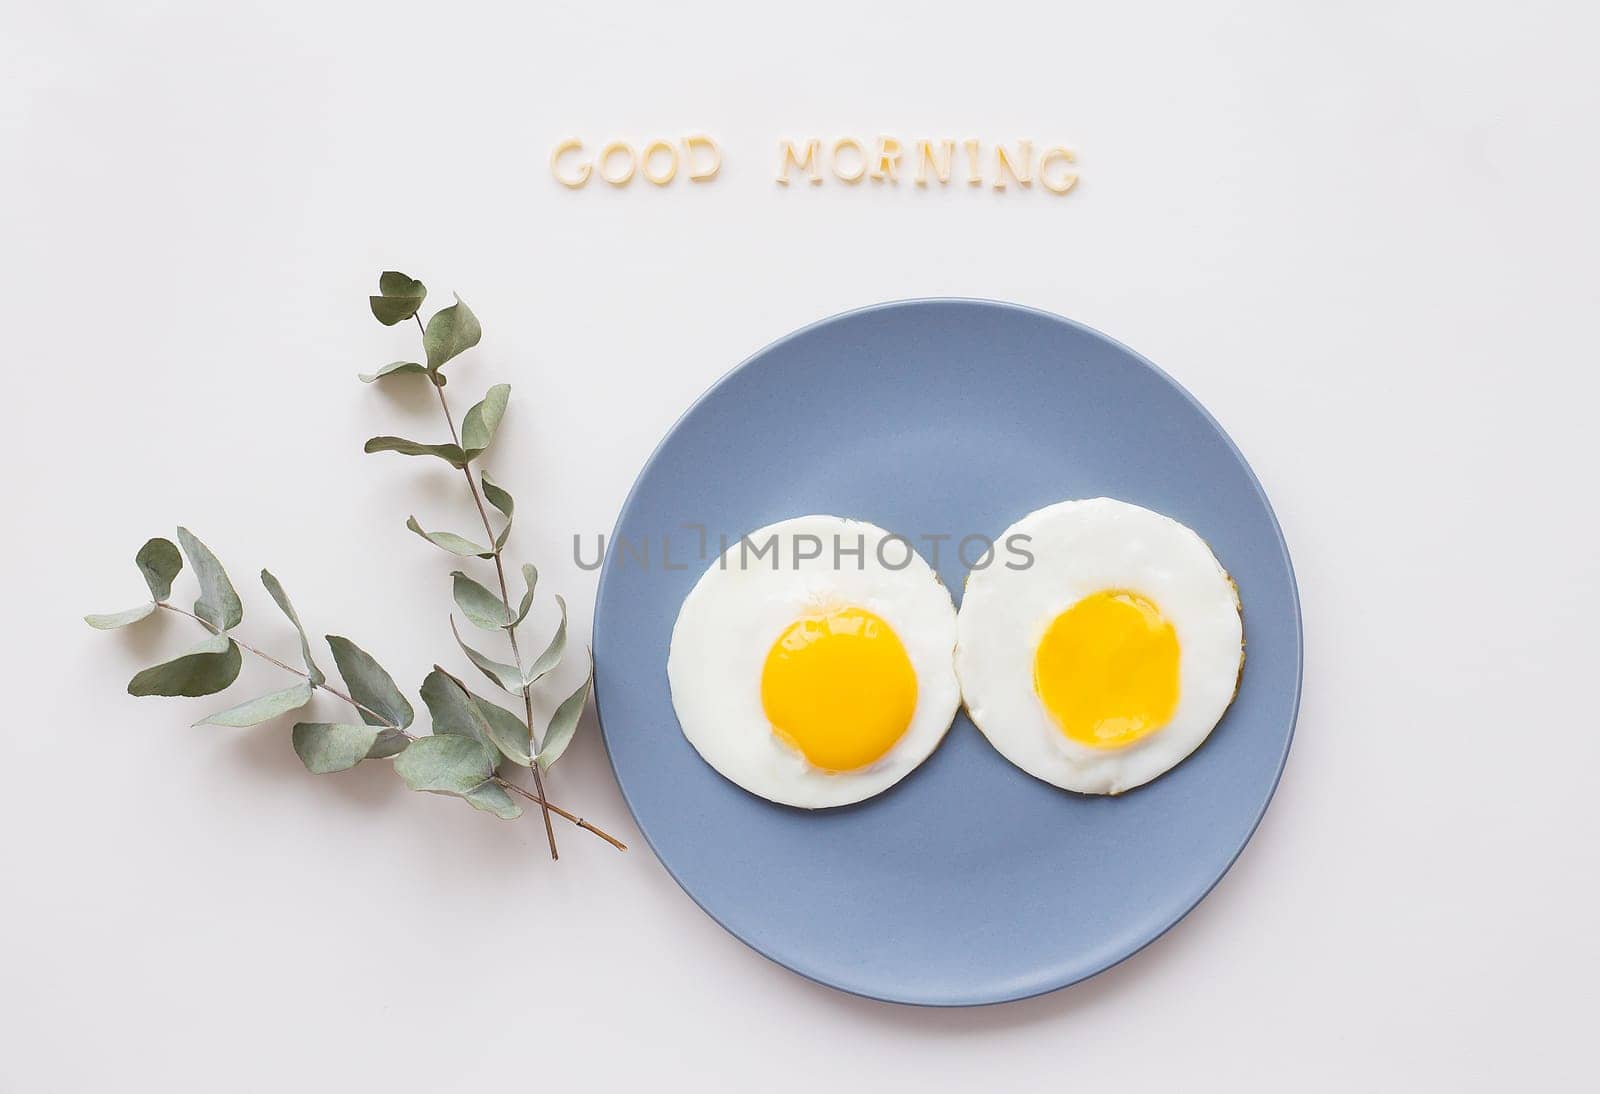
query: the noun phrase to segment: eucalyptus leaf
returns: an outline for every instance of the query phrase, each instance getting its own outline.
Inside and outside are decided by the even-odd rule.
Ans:
[[[381,295],[368,298],[374,316],[386,326],[391,326],[410,318],[418,311],[426,296],[426,289],[423,283],[397,271],[386,271],[380,277],[379,286]]]
[[[383,366],[374,372],[357,374],[362,382],[370,384],[390,375],[412,373],[426,375],[428,371],[425,366],[419,363],[406,361],[395,361]]]
[[[472,663],[492,681],[505,690],[514,694],[520,693],[522,682],[520,675],[515,667],[496,661],[467,645],[461,638],[452,617],[451,622],[452,632],[461,648]]]
[[[529,767],[532,762],[531,733],[528,725],[517,716],[499,705],[468,691],[467,695],[474,713],[480,717],[492,745],[506,758],[523,767]]]
[[[294,608],[280,582],[267,570],[263,569],[260,574],[260,580],[278,606],[293,625],[299,637],[303,658],[312,686],[320,686],[325,683],[326,676],[314,660],[307,634]]]
[[[377,759],[388,758],[399,754],[408,746],[409,740],[405,732],[397,729],[382,729],[377,735],[374,743],[366,754],[368,759]]]
[[[545,732],[540,750],[536,758],[541,770],[546,770],[556,762],[566,750],[576,731],[580,718],[589,696],[593,680],[593,662],[591,653],[589,660],[589,670],[581,686],[557,707]]]
[[[511,388],[509,384],[496,384],[489,389],[483,400],[469,409],[463,419],[461,433],[462,445],[469,461],[488,449],[492,442],[505,412]]]
[[[187,529],[180,527],[177,531],[179,541],[199,581],[201,594],[194,604],[194,613],[211,626],[222,631],[230,630],[242,621],[243,611],[242,604],[223,567],[214,554]]]
[[[454,571],[451,575],[453,579],[453,595],[457,605],[470,622],[482,629],[493,631],[503,629],[510,621],[505,605],[496,594],[461,571]]]
[[[487,744],[491,743],[478,720],[473,718],[467,702],[467,691],[450,675],[436,665],[425,678],[418,692],[429,712],[432,734],[452,734],[469,737]]]
[[[412,456],[434,456],[459,469],[466,466],[469,457],[459,446],[452,443],[440,444],[425,444],[394,436],[377,436],[366,441],[363,449],[367,454],[390,451]]]
[[[363,721],[370,725],[383,725],[386,718],[388,726],[404,729],[414,720],[413,708],[389,675],[374,658],[348,639],[338,635],[328,635],[326,639],[331,649],[339,672],[354,699],[369,710],[362,712]]]
[[[508,759],[524,767],[532,766],[531,734],[528,725],[519,717],[506,709],[478,695],[469,693],[488,726],[492,744]]]
[[[432,544],[453,554],[463,557],[475,557],[489,559],[494,557],[493,551],[483,547],[454,533],[446,532],[429,532],[423,529],[414,517],[408,517],[406,527]]]
[[[304,682],[257,698],[210,715],[195,723],[231,727],[248,727],[260,724],[302,707],[310,701],[314,690],[311,684]]]
[[[501,530],[495,535],[495,547],[497,551],[503,548],[509,537],[513,526],[514,502],[512,495],[490,479],[488,472],[480,472],[480,478],[483,494],[486,500],[506,518]]]
[[[505,789],[493,781],[487,781],[461,797],[476,809],[492,813],[501,819],[512,820],[519,818],[523,812],[522,807],[512,799]]]
[[[170,595],[173,581],[182,570],[183,560],[178,548],[169,540],[158,536],[147,541],[136,554],[135,561],[155,601],[165,601]]]
[[[436,666],[422,684],[421,694],[430,711],[434,733],[452,733],[473,738],[493,747],[507,758],[525,767],[531,765],[529,727],[513,713],[488,700],[469,691],[462,682]]]
[[[320,774],[350,769],[366,757],[380,731],[374,726],[345,723],[298,723],[292,729],[292,742],[295,751],[310,772]]]
[[[524,564],[521,568],[526,587],[525,591],[518,608],[513,625],[518,625],[526,618],[533,604],[538,575],[536,567],[531,564]]]
[[[502,487],[492,481],[487,471],[480,471],[480,481],[485,499],[509,521],[512,517],[514,512],[514,500],[511,494]]]
[[[88,625],[100,630],[116,629],[139,621],[149,616],[156,611],[156,603],[152,601],[120,612],[101,614],[90,614],[83,617]]]
[[[425,297],[426,291],[424,284],[399,271],[384,271],[380,276],[379,285],[380,291],[384,296],[400,298],[413,297]]]
[[[128,684],[128,693],[137,696],[181,696],[198,697],[217,693],[231,685],[241,671],[242,659],[239,647],[225,635],[211,635],[178,657],[139,672]]]
[[[419,737],[395,759],[395,768],[407,786],[414,790],[463,796],[472,792],[493,776],[496,757],[490,747],[477,740],[454,734]]]
[[[558,665],[564,654],[567,641],[567,608],[563,597],[558,594],[555,598],[560,610],[561,618],[554,636],[546,648],[525,671],[525,683],[530,684],[537,681]]]
[[[449,360],[478,344],[481,338],[481,327],[476,317],[457,295],[455,304],[439,310],[428,320],[423,338],[429,372],[436,371]]]

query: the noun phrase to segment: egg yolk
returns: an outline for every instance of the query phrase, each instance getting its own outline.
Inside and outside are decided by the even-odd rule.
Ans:
[[[859,769],[883,757],[908,729],[917,704],[917,682],[913,666],[898,636],[882,618],[861,608],[847,607],[799,619],[788,626],[770,649],[762,673],[761,694],[764,711],[775,733],[819,769],[837,772]]]
[[[1179,693],[1179,645],[1174,628],[1152,601],[1127,590],[1105,590],[1083,598],[1054,619],[1039,642],[1034,659],[1034,690],[1064,736],[1077,743],[1101,749],[1126,746],[1163,726],[1174,715]]]

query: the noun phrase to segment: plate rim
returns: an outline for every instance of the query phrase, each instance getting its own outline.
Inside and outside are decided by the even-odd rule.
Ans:
[[[720,375],[697,396],[667,428],[637,472],[612,525],[610,541],[614,543],[646,477],[673,436],[693,414],[743,370],[780,347],[819,328],[880,311],[955,304],[1017,312],[1062,324],[1118,349],[1165,381],[1215,430],[1244,471],[1263,507],[1288,579],[1296,655],[1287,734],[1270,783],[1253,819],[1215,878],[1188,904],[1143,940],[1085,972],[1018,992],[1002,992],[957,999],[895,997],[832,982],[768,953],[706,906],[657,848],[637,810],[613,758],[598,682],[603,604],[614,570],[611,553],[606,553],[597,583],[592,637],[597,677],[594,693],[596,717],[602,743],[615,783],[643,841],[677,886],[714,923],[762,958],[815,984],[856,997],[893,1005],[944,1009],[995,1006],[1036,998],[1077,985],[1125,962],[1167,934],[1194,910],[1227,876],[1259,828],[1280,785],[1297,728],[1304,683],[1304,626],[1298,581],[1281,523],[1254,469],[1227,430],[1187,388],[1149,358],[1098,329],[1046,309],[990,298],[966,296],[924,296],[888,300],[833,313],[797,328],[761,346]]]

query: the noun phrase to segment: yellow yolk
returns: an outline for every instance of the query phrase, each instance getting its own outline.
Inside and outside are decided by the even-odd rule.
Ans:
[[[898,636],[883,619],[864,609],[848,607],[800,619],[788,626],[768,653],[762,673],[761,694],[764,711],[775,732],[814,766],[829,771],[849,771],[871,764],[889,751],[909,727],[917,702],[917,682],[913,666]]]
[[[1112,748],[1127,745],[1160,728],[1174,715],[1179,693],[1179,645],[1174,628],[1155,604],[1134,592],[1107,589],[1084,598],[1055,618],[1035,650],[1034,689],[1061,731],[1073,742],[1093,747]]]

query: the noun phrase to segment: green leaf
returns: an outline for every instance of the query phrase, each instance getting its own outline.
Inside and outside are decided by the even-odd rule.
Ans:
[[[141,671],[132,678],[127,689],[132,696],[181,696],[198,697],[217,693],[231,685],[240,672],[242,659],[239,647],[225,635],[212,635],[176,658]]]
[[[469,409],[463,419],[461,432],[462,444],[469,461],[486,451],[492,442],[505,411],[510,393],[510,384],[497,384],[490,388],[483,400]]]
[[[514,500],[511,494],[502,487],[492,481],[487,471],[480,471],[480,480],[485,499],[509,521],[512,517],[514,512]]]
[[[453,734],[491,743],[485,733],[480,732],[480,725],[472,716],[466,701],[467,691],[454,678],[436,665],[425,678],[419,690],[420,695],[429,712],[432,734]]]
[[[526,618],[533,604],[538,575],[536,567],[531,564],[524,564],[521,569],[525,580],[526,588],[518,608],[513,625],[518,625]]]
[[[396,729],[382,729],[377,735],[375,742],[366,754],[369,759],[389,758],[402,752],[409,745],[409,739],[403,731]]]
[[[156,537],[147,541],[136,554],[135,561],[155,601],[165,601],[170,594],[173,581],[182,569],[183,561],[178,549],[172,542],[164,538]]]
[[[230,630],[242,621],[243,610],[242,604],[223,567],[214,554],[187,529],[180,527],[177,531],[179,541],[199,581],[202,595],[194,603],[194,613],[211,626],[222,631]]]
[[[412,790],[465,796],[492,777],[496,757],[491,749],[480,741],[454,734],[419,737],[395,761],[396,770]]]
[[[429,372],[436,371],[449,360],[478,344],[481,338],[481,326],[472,311],[456,295],[456,303],[436,312],[427,323],[423,338]]]
[[[418,311],[426,296],[426,289],[423,283],[396,271],[386,271],[380,277],[379,287],[381,295],[368,298],[374,316],[387,327],[410,318]]]
[[[583,710],[587,702],[593,679],[592,653],[589,658],[589,670],[582,685],[559,705],[546,729],[540,750],[536,758],[541,770],[546,770],[556,762],[566,750],[575,733]]]
[[[394,436],[380,436],[369,439],[363,447],[367,454],[390,451],[413,456],[432,456],[443,460],[456,468],[465,468],[469,458],[458,445],[452,443],[442,444],[425,444]]]
[[[422,282],[397,271],[385,271],[380,276],[380,293],[387,297],[403,298],[413,296],[425,296],[426,290]]]
[[[328,635],[326,639],[331,649],[339,672],[354,699],[373,713],[362,711],[363,721],[370,725],[385,724],[376,715],[386,720],[389,727],[407,728],[415,718],[413,708],[389,675],[374,658],[348,639],[338,635]]]
[[[533,765],[533,738],[528,731],[528,723],[496,702],[490,702],[482,696],[476,696],[469,691],[468,695],[482,717],[490,735],[490,741],[503,757],[526,768]]]
[[[473,738],[493,747],[510,759],[526,767],[531,764],[528,726],[513,713],[469,691],[461,681],[436,666],[422,684],[421,694],[430,711],[433,733],[452,733]]]
[[[511,532],[513,524],[514,502],[511,494],[492,482],[487,472],[480,472],[480,480],[485,499],[505,517],[505,522],[501,530],[495,537],[495,546],[497,550],[503,548]]]
[[[473,710],[481,719],[492,745],[509,760],[524,767],[529,767],[532,762],[531,735],[529,728],[520,718],[500,706],[469,692],[468,696]]]
[[[106,630],[116,629],[144,619],[156,611],[156,602],[150,602],[121,612],[101,614],[90,614],[83,617],[86,623],[97,629]]]
[[[524,679],[528,685],[537,681],[558,665],[564,655],[567,639],[567,610],[564,598],[557,595],[556,600],[560,609],[561,617],[558,627],[549,645],[527,668]]]
[[[406,527],[432,544],[453,554],[463,557],[494,558],[493,551],[454,533],[425,531],[412,515],[406,522]]]
[[[460,571],[454,571],[451,575],[453,579],[453,593],[456,604],[473,624],[485,630],[501,630],[511,621],[502,600],[487,588]]]
[[[301,683],[257,698],[210,715],[198,721],[196,725],[206,724],[231,727],[248,727],[258,725],[303,706],[310,701],[314,689],[310,683]]]
[[[182,569],[183,561],[178,549],[171,541],[157,537],[147,541],[136,554],[135,562],[152,596],[152,601],[120,612],[87,615],[82,618],[91,626],[103,630],[116,629],[147,618],[156,610],[157,603],[165,601],[170,594],[173,580]]]
[[[294,749],[309,772],[321,774],[349,769],[365,758],[379,734],[379,730],[373,726],[343,723],[299,723],[292,728],[292,741]]]
[[[306,632],[281,583],[268,571],[263,569],[260,574],[260,580],[275,602],[294,626],[298,634],[302,651],[302,657],[307,669],[312,686],[320,686],[325,683],[325,674],[314,661]]]
[[[415,373],[426,375],[427,371],[426,367],[420,363],[404,361],[395,361],[381,367],[373,373],[361,373],[357,375],[362,382],[370,384],[390,375]]]
[[[461,797],[476,809],[492,813],[502,819],[513,820],[521,816],[523,812],[522,807],[514,801],[502,787],[493,781],[488,781]]]
[[[467,645],[461,638],[452,617],[451,622],[452,632],[464,653],[490,680],[505,690],[514,694],[519,693],[522,686],[521,677],[515,667],[494,660]]]

